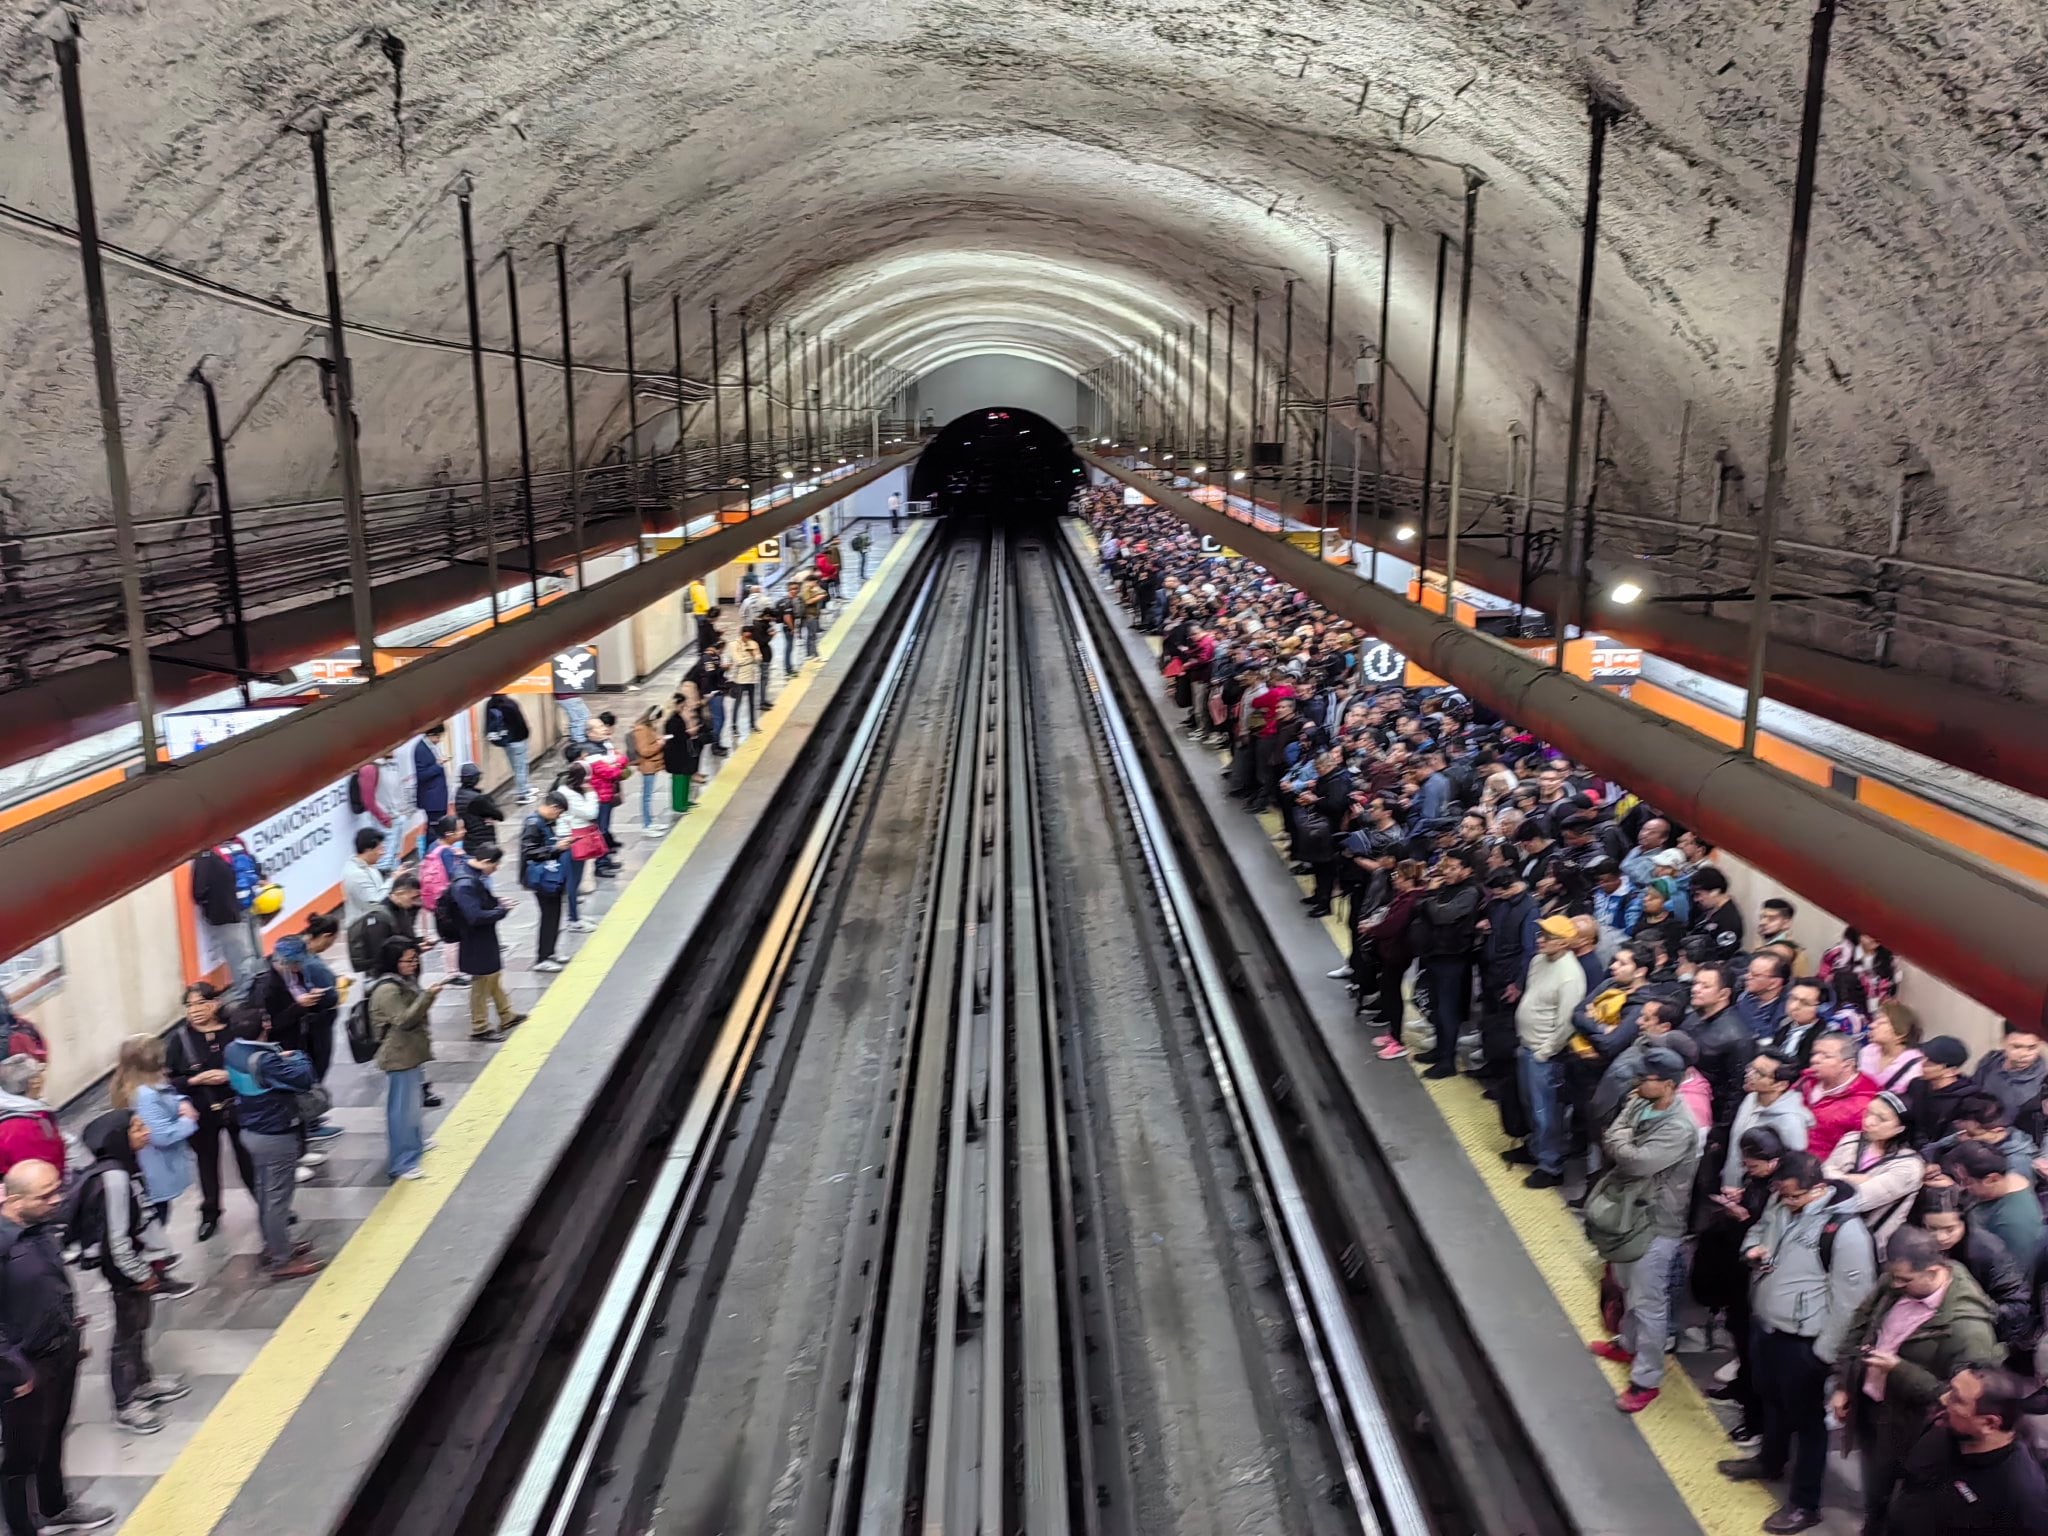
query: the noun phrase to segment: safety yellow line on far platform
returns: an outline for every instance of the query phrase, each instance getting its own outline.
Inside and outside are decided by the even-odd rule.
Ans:
[[[1576,1218],[1555,1193],[1525,1189],[1522,1170],[1502,1163],[1499,1154],[1508,1147],[1492,1107],[1470,1078],[1422,1081],[1450,1129],[1562,1308],[1588,1342],[1601,1337],[1598,1302],[1599,1263]],[[1729,1482],[1716,1471],[1716,1461],[1738,1455],[1713,1409],[1675,1360],[1665,1374],[1660,1399],[1634,1421],[1707,1536],[1734,1536],[1755,1531],[1779,1504],[1761,1484]],[[1285,858],[1285,823],[1270,809],[1258,817],[1278,856]],[[1333,915],[1320,923],[1341,955],[1349,955],[1350,943],[1341,921]],[[1602,1364],[1617,1393],[1626,1383],[1626,1368]],[[1085,525],[1075,533],[1092,559],[1097,543]],[[1148,635],[1145,642],[1157,655],[1161,638]],[[1313,888],[1310,880],[1297,880],[1305,895]]]
[[[733,753],[682,823],[668,836],[534,1007],[528,1021],[506,1041],[436,1131],[437,1147],[427,1163],[428,1179],[392,1186],[286,1318],[123,1526],[124,1536],[200,1536],[212,1530],[470,1169],[739,788],[895,566],[919,540],[915,531],[900,537],[820,641],[820,654],[777,694],[775,709]]]

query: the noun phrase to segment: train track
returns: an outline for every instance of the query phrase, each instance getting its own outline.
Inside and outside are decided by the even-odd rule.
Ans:
[[[1358,1128],[1310,1125],[1285,997],[1259,971],[1252,942],[1219,921],[1219,876],[1193,841],[1098,643],[1099,625],[1054,545],[1023,534],[957,536],[921,582],[778,879],[764,885],[759,917],[733,914],[756,937],[698,1025],[705,1037],[586,1282],[586,1294],[524,1402],[501,1411],[490,1466],[446,1528],[460,1536],[593,1536],[740,1531],[822,1536],[919,1531],[1110,1536],[1166,1531],[1435,1536],[1457,1530],[1551,1529],[1506,1502],[1446,1493],[1444,1475],[1481,1471],[1441,1445],[1413,1373],[1386,1370],[1392,1339],[1365,1278],[1379,1234],[1341,1142]]]

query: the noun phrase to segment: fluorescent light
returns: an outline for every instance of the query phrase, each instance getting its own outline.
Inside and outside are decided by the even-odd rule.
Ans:
[[[1242,470],[1237,470],[1232,473],[1231,478],[1234,481],[1243,481],[1246,477],[1246,471]]]
[[[1192,467],[1192,472],[1196,475],[1205,475],[1208,471],[1208,467],[1204,464],[1198,464]]]
[[[1614,585],[1608,592],[1609,600],[1620,605],[1630,605],[1640,601],[1643,596],[1643,588],[1634,580],[1624,580]]]
[[[1395,534],[1396,539],[1401,542],[1412,542],[1416,536],[1416,529],[1411,525],[1401,525],[1396,529]]]

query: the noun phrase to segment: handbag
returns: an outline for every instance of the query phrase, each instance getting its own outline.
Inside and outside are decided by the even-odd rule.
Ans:
[[[609,850],[603,834],[599,828],[592,824],[577,829],[572,835],[569,853],[580,862],[590,862],[607,856]]]

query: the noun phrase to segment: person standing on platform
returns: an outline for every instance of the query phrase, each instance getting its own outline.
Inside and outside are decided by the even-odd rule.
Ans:
[[[669,830],[669,823],[657,817],[654,806],[658,778],[664,768],[663,751],[662,712],[659,706],[649,706],[634,723],[629,732],[633,766],[640,779],[640,804],[642,829],[648,836],[660,836]],[[740,632],[743,640],[751,633],[744,626]]]
[[[469,999],[471,1039],[495,1041],[524,1021],[525,1015],[514,1010],[502,986],[503,959],[497,927],[510,910],[491,889],[490,880],[502,857],[496,844],[484,844],[464,850],[466,867],[451,887],[451,895],[460,918],[460,961],[462,970],[472,978]],[[491,1009],[495,1008],[499,1026],[491,1028]]]
[[[260,922],[253,913],[254,897],[264,878],[264,870],[241,838],[235,836],[196,855],[191,866],[191,898],[227,968],[230,991],[238,996],[263,967],[263,955]]]
[[[368,910],[386,897],[389,882],[382,871],[388,836],[380,827],[364,826],[355,833],[355,855],[343,866],[342,877],[344,930],[352,930]]]
[[[1807,1071],[1801,1078],[1800,1091],[1816,1122],[1809,1139],[1809,1151],[1824,1161],[1840,1140],[1860,1127],[1865,1110],[1877,1093],[1877,1085],[1862,1074],[1857,1065],[1856,1048],[1848,1035],[1832,1031],[1821,1034],[1814,1042]]]
[[[486,701],[484,729],[486,741],[499,747],[505,756],[514,780],[517,803],[527,806],[533,799],[529,782],[530,726],[519,704],[507,694],[495,693]]]
[[[670,778],[672,812],[677,819],[689,811],[699,759],[697,707],[690,700],[691,686],[687,683],[674,695],[663,725],[663,765]]]
[[[1642,1071],[1628,1103],[1602,1137],[1604,1160],[1611,1166],[1587,1197],[1586,1226],[1596,1248],[1611,1265],[1625,1298],[1619,1337],[1588,1345],[1595,1356],[1630,1367],[1629,1385],[1615,1399],[1621,1412],[1637,1414],[1658,1398],[1664,1373],[1673,1265],[1686,1233],[1689,1198],[1699,1152],[1698,1134],[1678,1096],[1678,1085],[1688,1069],[1677,1052],[1654,1044],[1643,1052]],[[1571,961],[1559,948],[1547,959]]]
[[[622,797],[622,780],[631,770],[630,764],[614,737],[615,716],[607,710],[591,727],[594,750],[584,761],[588,766],[590,787],[597,800],[597,827],[604,840],[604,851],[597,861],[596,875],[611,879],[620,871],[615,853],[620,843],[611,829]]]
[[[449,777],[443,743],[446,733],[445,725],[435,722],[413,744],[411,758],[414,808],[424,817],[423,828],[430,828],[450,811]],[[403,856],[403,833],[410,828],[403,825],[396,837],[398,855]]]
[[[420,986],[420,952],[416,942],[394,937],[384,945],[377,976],[369,983],[368,1008],[372,1030],[379,1043],[373,1061],[387,1076],[387,1171],[394,1180],[417,1180],[424,1176],[420,1163],[427,1146],[422,1117],[422,1083],[425,1065],[434,1058],[429,1023],[431,1008],[443,985]]]
[[[1577,931],[1571,918],[1553,915],[1538,922],[1537,950],[1515,1009],[1517,1036],[1517,1081],[1530,1128],[1528,1145],[1502,1155],[1511,1163],[1535,1165],[1523,1182],[1530,1188],[1555,1188],[1562,1184],[1566,1146],[1564,1057],[1574,1032],[1572,1016],[1587,992],[1585,971],[1571,947]],[[1672,1082],[1683,1076],[1682,1065]]]
[[[316,1087],[308,1058],[261,1039],[237,1038],[227,1045],[224,1058],[245,1145],[254,1168],[254,1183],[263,1248],[260,1271],[272,1281],[304,1278],[318,1272],[323,1262],[312,1256],[310,1244],[297,1244],[289,1234],[300,1154],[302,1123],[298,1096]]]
[[[1722,1474],[1736,1481],[1777,1480],[1790,1471],[1789,1500],[1762,1528],[1776,1536],[1790,1536],[1818,1525],[1827,1450],[1825,1385],[1852,1321],[1876,1283],[1876,1260],[1870,1235],[1855,1211],[1855,1198],[1829,1182],[1813,1152],[1790,1151],[1780,1161],[1771,1199],[1752,1231],[1744,1257],[1753,1269],[1751,1369],[1763,1410],[1762,1443],[1756,1455],[1718,1463]]]
[[[741,719],[745,716],[745,729],[750,733],[760,725],[755,697],[765,668],[758,644],[750,631],[743,627],[736,632],[726,673],[727,682],[733,693],[733,717],[735,745],[741,737]]]
[[[1442,854],[1417,908],[1423,927],[1420,949],[1423,977],[1427,984],[1436,1039],[1424,1058],[1427,1078],[1446,1078],[1457,1075],[1456,1051],[1467,1018],[1483,896],[1463,850],[1453,849]]]
[[[569,855],[570,839],[561,819],[568,806],[563,795],[550,791],[527,817],[522,827],[520,850],[520,884],[533,893],[539,911],[535,971],[546,973],[560,972],[564,965],[555,952],[559,939],[564,893],[574,863]]]
[[[900,532],[901,520],[902,498],[899,492],[890,492],[888,499],[888,512],[892,536]]]
[[[417,909],[431,914],[461,868],[464,831],[462,822],[452,815],[443,817],[427,830],[432,840],[423,845],[417,871]],[[445,980],[449,985],[466,986],[470,979],[461,972],[454,944],[441,944]],[[366,980],[375,974],[388,934],[379,934],[365,939],[366,962],[361,971]],[[429,935],[418,935],[416,926],[405,930],[406,934],[420,939],[423,952],[428,946]]]
[[[563,799],[566,809],[561,826],[570,839],[570,848],[564,862],[569,930],[587,933],[593,927],[580,916],[581,883],[586,868],[594,868],[603,845],[598,826],[598,807],[596,797],[589,787],[589,771],[580,759],[569,763],[557,777],[552,792]]]
[[[197,1112],[197,1128],[191,1141],[201,1188],[200,1218],[197,1236],[204,1243],[216,1234],[221,1216],[220,1140],[225,1137],[245,1187],[254,1195],[258,1185],[251,1158],[242,1138],[236,1096],[226,1069],[226,1050],[236,1036],[220,1007],[220,992],[208,982],[189,985],[184,994],[185,1019],[167,1037],[167,1069],[172,1087],[191,1102]]]
[[[66,1164],[66,1147],[57,1111],[41,1098],[47,1076],[45,1063],[25,1054],[0,1059],[0,1176],[21,1161],[46,1161],[62,1170]]]
[[[498,841],[497,826],[505,820],[504,813],[490,793],[481,787],[481,765],[465,762],[459,768],[459,783],[452,806],[453,813],[460,821],[464,842]]]
[[[63,1198],[62,1174],[49,1164],[30,1160],[8,1170],[0,1203],[0,1509],[8,1536],[37,1536],[41,1533],[93,1531],[115,1523],[115,1511],[72,1498],[63,1475],[63,1452],[81,1357],[82,1320],[58,1232],[52,1223]]]
[[[864,584],[868,574],[868,554],[871,548],[871,540],[865,529],[859,529],[851,536],[850,545],[856,557],[857,565],[857,577],[860,583]]]
[[[2048,1536],[2048,1481],[2041,1466],[2016,1437],[2022,1416],[2038,1411],[2039,1394],[2031,1383],[2006,1370],[1975,1367],[1956,1372],[1947,1385],[1934,1421],[1907,1454],[1901,1472],[1901,1486],[1888,1513],[1883,1536]]]

